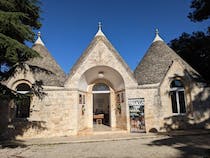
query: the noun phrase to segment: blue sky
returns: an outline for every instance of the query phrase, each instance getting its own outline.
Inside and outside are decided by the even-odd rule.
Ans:
[[[151,44],[155,34],[155,28],[159,28],[160,35],[167,44],[171,40],[179,36],[182,32],[186,32],[190,33],[199,30],[205,30],[210,23],[210,20],[200,23],[192,23],[187,17],[188,13],[190,10],[190,4],[191,0],[58,0],[42,0],[42,9],[41,18],[42,27],[40,30],[42,34],[42,39],[47,48],[65,72],[68,73],[72,67],[90,43],[98,29],[98,22],[102,21],[102,29],[105,35],[117,50],[133,71]]]

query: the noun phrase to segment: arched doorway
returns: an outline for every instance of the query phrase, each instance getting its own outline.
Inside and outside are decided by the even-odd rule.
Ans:
[[[97,83],[93,86],[92,90],[93,96],[93,124],[98,125],[102,125],[110,126],[110,89],[106,84],[102,83]]]
[[[16,118],[26,118],[30,117],[30,105],[31,99],[29,94],[30,92],[30,86],[28,84],[24,83],[21,83],[17,85],[16,89],[17,93],[24,94],[25,94],[25,96],[15,101],[16,107]]]
[[[106,66],[97,66],[89,69],[82,74],[78,83],[78,90],[82,93],[86,93],[85,115],[81,116],[78,116],[79,124],[79,129],[83,129],[88,128],[93,129],[93,131],[107,131],[112,130],[118,128],[122,129],[126,129],[127,125],[127,111],[125,97],[126,97],[125,90],[125,85],[124,80],[120,73],[114,69],[110,67]],[[109,110],[97,110],[97,104],[102,107],[104,107]],[[105,115],[99,116],[99,118],[96,123],[96,116],[93,114],[100,114],[100,113]],[[78,110],[82,110],[81,109],[80,105],[78,109]],[[118,109],[120,106],[120,110]],[[93,125],[98,125],[96,126]]]

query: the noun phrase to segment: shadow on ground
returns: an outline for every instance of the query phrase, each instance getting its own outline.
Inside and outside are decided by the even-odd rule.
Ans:
[[[186,108],[186,114],[182,115],[174,115],[164,118],[164,125],[159,129],[167,131],[164,133],[160,133],[160,135],[168,135],[168,137],[164,138],[161,137],[159,140],[155,140],[148,144],[150,146],[167,146],[171,147],[180,151],[180,157],[191,157],[189,158],[195,157],[210,158],[210,130],[206,130],[206,128],[209,128],[210,122],[210,89],[209,85],[205,85],[205,83],[200,76],[192,72],[188,72],[187,70],[184,70],[184,76],[175,75],[171,80],[178,78],[184,83],[185,87],[185,94],[189,100],[189,104]],[[193,87],[199,87],[201,90],[194,96],[190,93],[194,91]],[[150,132],[156,133],[159,131],[155,128],[150,130]],[[180,135],[181,131],[185,132],[185,136]],[[206,133],[199,133],[199,129],[201,131],[206,131]],[[170,96],[170,91],[166,93]],[[192,134],[193,131],[198,134]],[[179,133],[177,135],[173,133]]]
[[[15,141],[9,140],[7,141],[0,141],[0,149],[3,148],[1,149],[6,148],[15,148],[19,147],[23,148],[27,147],[24,143],[24,141]]]
[[[147,145],[152,146],[168,146],[178,150],[179,152],[180,150],[180,155],[177,157],[189,158],[187,157],[191,158],[195,157],[210,158],[210,132],[209,134],[201,135],[182,136],[172,135],[166,138],[160,138],[162,139],[152,141],[150,144]]]

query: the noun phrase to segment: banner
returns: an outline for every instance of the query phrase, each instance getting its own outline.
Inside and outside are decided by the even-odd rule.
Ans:
[[[144,98],[129,98],[128,101],[130,117],[130,131],[133,132],[145,132],[145,128],[144,111]]]

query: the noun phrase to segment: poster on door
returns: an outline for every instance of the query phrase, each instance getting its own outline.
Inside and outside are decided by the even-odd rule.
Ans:
[[[129,98],[128,101],[130,117],[130,130],[132,133],[145,132],[145,127],[144,110],[144,98]]]

